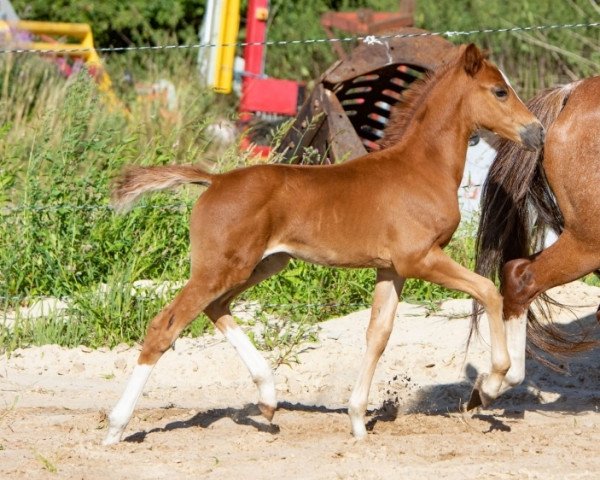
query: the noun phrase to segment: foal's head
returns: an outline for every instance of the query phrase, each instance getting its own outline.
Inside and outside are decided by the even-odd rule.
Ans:
[[[461,47],[459,63],[463,66],[466,77],[464,87],[467,93],[465,99],[469,113],[479,127],[484,128],[516,142],[531,150],[536,150],[542,146],[544,138],[544,131],[543,127],[536,117],[529,111],[514,91],[505,75],[494,65],[487,58],[474,44]]]

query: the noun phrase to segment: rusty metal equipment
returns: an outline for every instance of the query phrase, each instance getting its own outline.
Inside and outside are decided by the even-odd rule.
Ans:
[[[361,35],[372,35],[393,32],[401,28],[414,26],[415,0],[399,0],[399,10],[395,12],[382,12],[369,9],[360,9],[355,11],[343,12],[332,11],[324,13],[320,19],[321,25],[329,38],[335,38],[335,30]],[[332,46],[339,58],[344,59],[348,57],[340,42],[332,42]]]
[[[282,155],[282,161],[286,163],[334,163],[360,156],[379,148],[377,142],[381,139],[393,105],[403,100],[402,92],[415,80],[428,71],[432,70],[445,59],[454,47],[451,43],[437,36],[418,36],[413,37],[378,40],[374,43],[362,44],[353,50],[348,58],[336,62],[324,73],[312,93],[304,103],[295,121],[280,143],[277,152]],[[396,32],[401,34],[427,33],[420,29],[408,28]]]

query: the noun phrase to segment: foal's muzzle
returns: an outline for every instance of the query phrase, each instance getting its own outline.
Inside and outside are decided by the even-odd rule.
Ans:
[[[539,122],[535,122],[522,127],[519,132],[524,147],[529,150],[534,151],[540,149],[543,145],[545,137],[545,131],[543,126]]]

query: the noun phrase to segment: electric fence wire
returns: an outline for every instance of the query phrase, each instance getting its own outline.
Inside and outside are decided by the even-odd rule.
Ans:
[[[12,48],[0,49],[0,54],[51,53],[55,54],[74,53],[82,53],[92,51],[109,53],[114,52],[142,51],[147,50],[155,51],[166,50],[212,48],[222,47],[267,46],[306,45],[315,44],[340,42],[363,41],[368,44],[374,44],[378,41],[400,38],[411,38],[436,36],[448,38],[481,34],[489,34],[523,32],[563,29],[591,28],[600,27],[600,22],[559,24],[476,29],[461,31],[422,32],[359,36],[351,36],[336,38],[301,39],[291,40],[278,40],[258,42],[210,43],[159,45],[149,45],[118,47],[107,47],[72,49],[53,49],[43,50],[23,48]]]

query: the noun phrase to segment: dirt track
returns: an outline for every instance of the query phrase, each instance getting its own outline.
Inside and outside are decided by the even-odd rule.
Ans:
[[[464,418],[459,412],[459,401],[467,399],[472,381],[478,370],[487,370],[488,348],[483,340],[472,346],[464,358],[464,343],[469,321],[455,316],[468,309],[468,301],[448,301],[437,315],[427,317],[423,308],[402,304],[389,346],[379,366],[372,388],[370,426],[374,427],[365,442],[353,441],[344,407],[353,385],[362,353],[368,310],[322,324],[319,343],[306,345],[298,365],[279,367],[275,373],[281,406],[272,426],[262,419],[252,403],[256,400],[255,388],[232,348],[218,337],[178,341],[175,351],[168,352],[155,369],[121,445],[101,447],[106,425],[106,414],[119,396],[136,357],[136,348],[118,348],[112,351],[69,350],[51,346],[21,350],[0,362],[0,478],[164,479],[185,478],[308,478],[312,479],[445,478],[599,478],[600,464],[596,449],[600,438],[600,351],[572,362],[570,376],[558,375],[530,361],[528,365],[527,384],[514,390],[493,408]],[[591,325],[600,296],[600,289],[576,283],[558,290],[558,298],[582,307],[560,316],[567,328],[574,328],[573,317]]]

